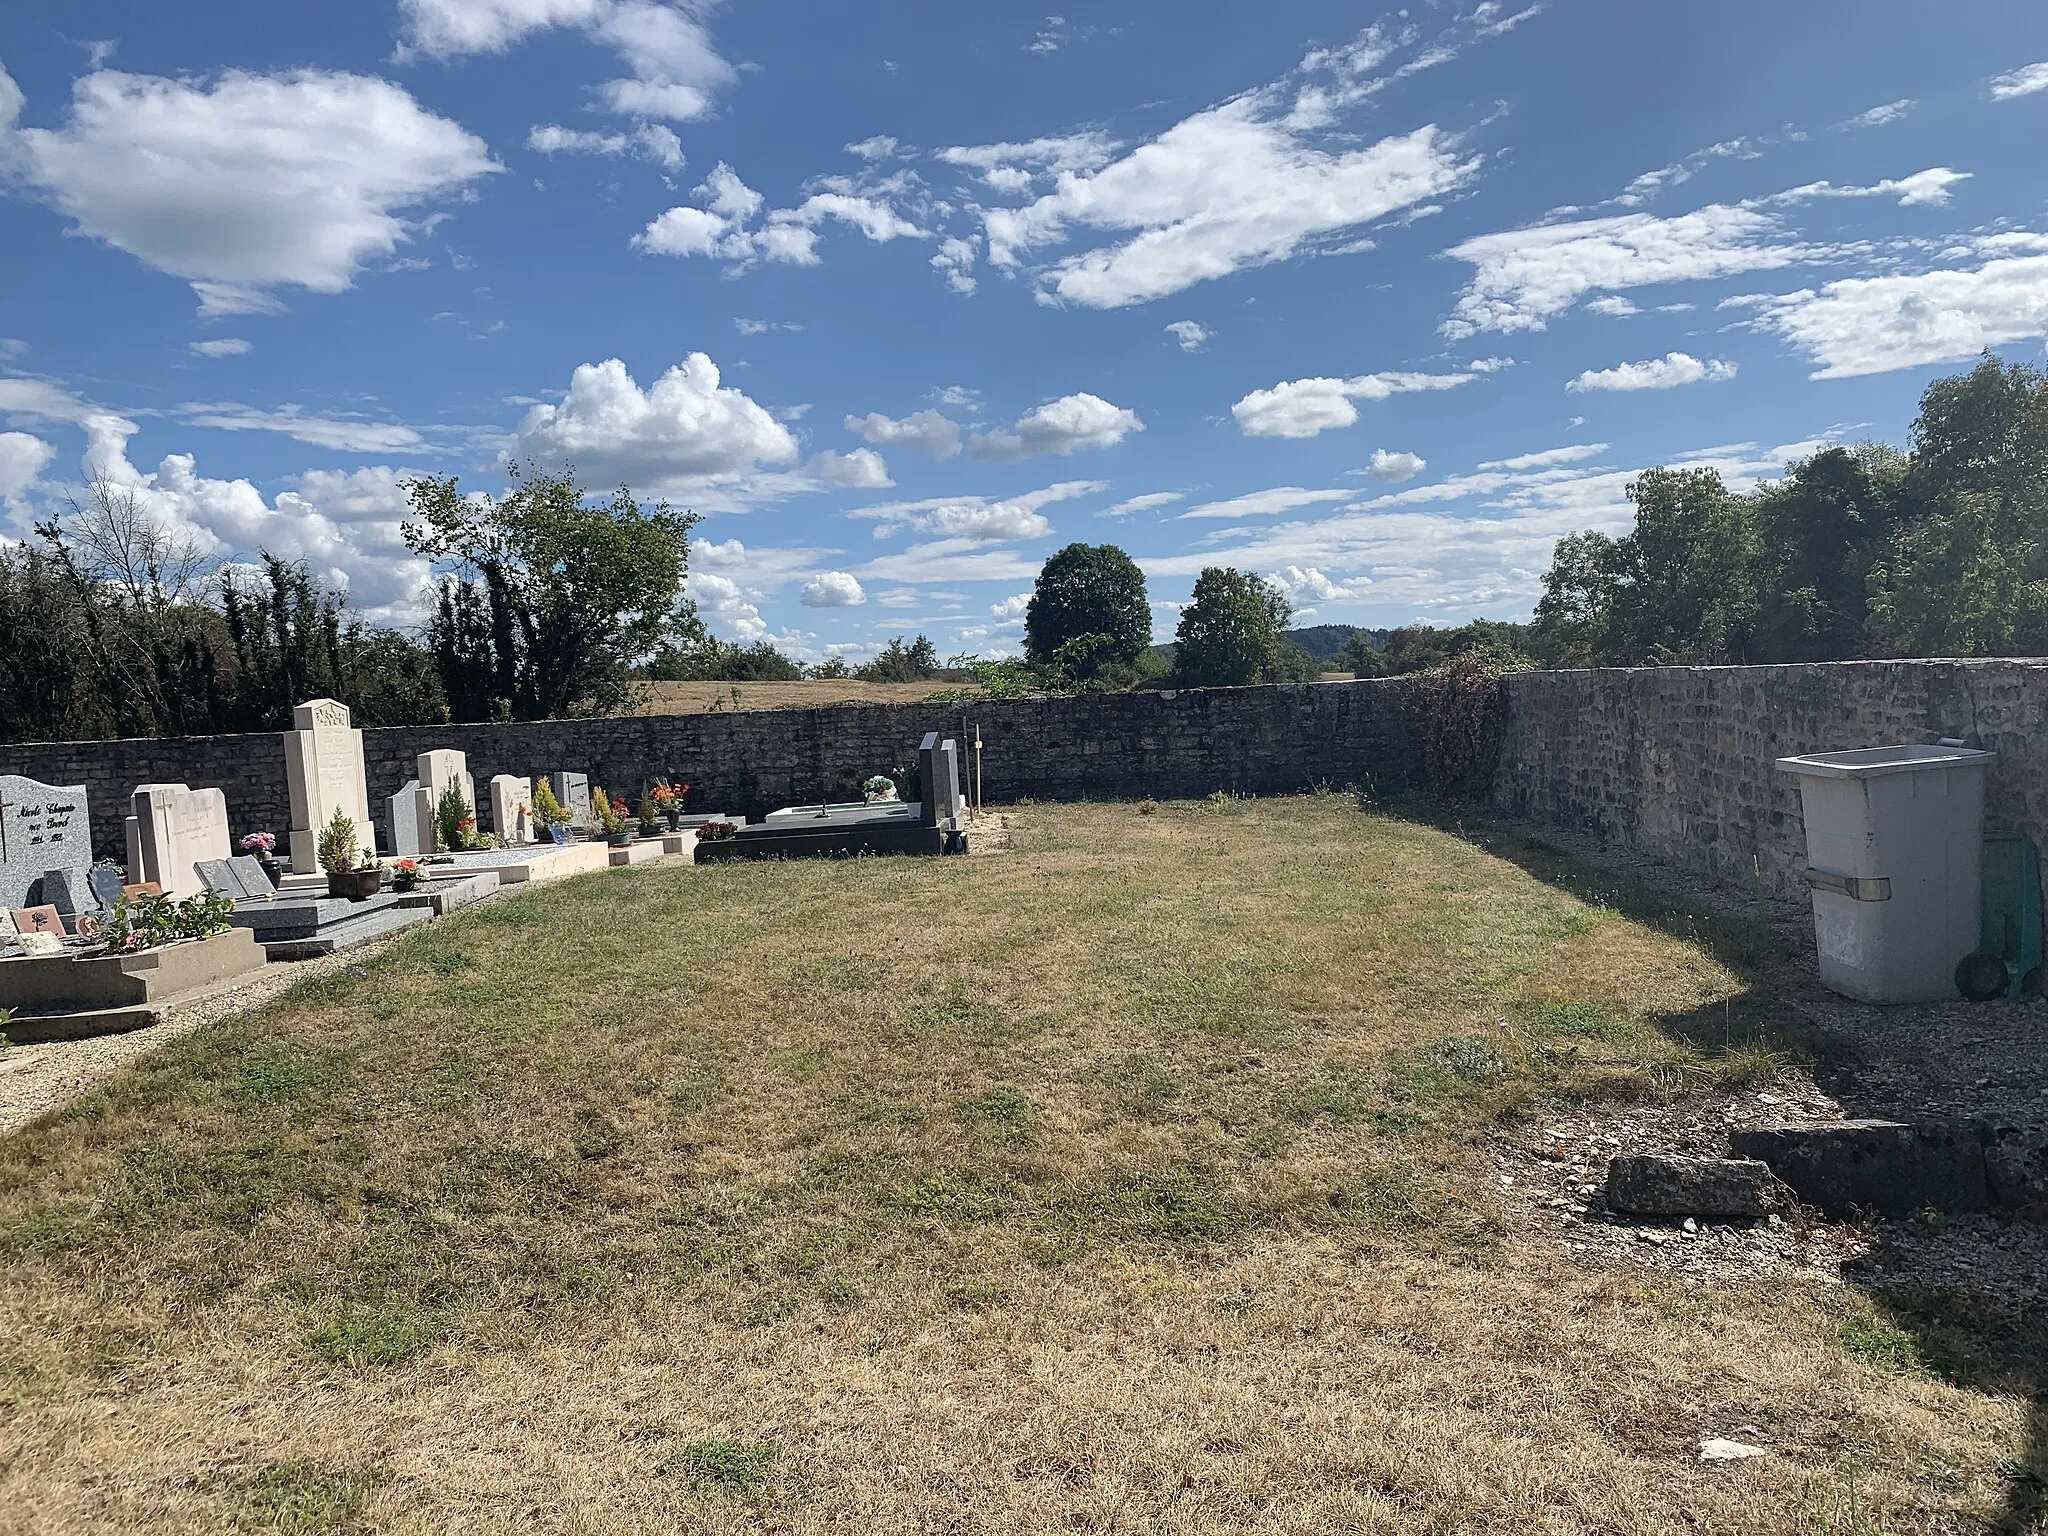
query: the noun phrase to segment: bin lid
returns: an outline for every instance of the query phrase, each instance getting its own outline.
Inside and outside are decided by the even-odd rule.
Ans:
[[[1935,745],[1896,745],[1780,758],[1775,762],[1779,771],[1818,777],[1863,778],[1897,773],[1984,765],[1995,758],[1997,753],[1957,746]]]

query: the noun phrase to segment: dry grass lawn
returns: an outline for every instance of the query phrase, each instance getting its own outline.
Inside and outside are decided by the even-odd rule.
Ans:
[[[721,711],[830,707],[851,705],[919,703],[939,693],[974,692],[971,685],[940,680],[906,683],[873,683],[850,678],[771,682],[659,682],[638,684],[642,697],[636,712],[643,714],[682,714]]]
[[[1489,1199],[1488,1146],[1500,1123],[1563,1097],[1648,1095],[1769,1069],[1774,1005],[1738,968],[1773,963],[1741,925],[1635,920],[1443,831],[1322,796],[1251,803],[1020,809],[1007,857],[621,870],[527,891],[425,928],[351,973],[301,987],[262,1013],[200,1031],[0,1147],[0,1530],[35,1531],[739,1532],[1909,1532],[1983,1529],[2004,1508],[2023,1441],[2024,1404],[1844,1346],[1870,1305],[1842,1286],[1771,1278],[1743,1290],[1588,1271],[1509,1229]],[[1698,1439],[1751,1425],[1773,1454],[1740,1466],[1700,1466]]]

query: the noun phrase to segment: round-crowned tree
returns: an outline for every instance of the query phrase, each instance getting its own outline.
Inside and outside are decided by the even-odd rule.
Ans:
[[[1191,601],[1181,614],[1176,638],[1175,671],[1186,682],[1197,685],[1239,685],[1271,680],[1281,656],[1283,634],[1290,617],[1290,608],[1282,592],[1258,576],[1228,568],[1204,568],[1194,584]]]
[[[1151,642],[1151,613],[1142,572],[1129,555],[1117,546],[1073,543],[1058,551],[1043,566],[1025,614],[1026,657],[1032,662],[1047,665],[1069,642],[1100,637],[1094,644],[1066,652],[1070,659],[1085,649],[1092,667],[1134,663]]]

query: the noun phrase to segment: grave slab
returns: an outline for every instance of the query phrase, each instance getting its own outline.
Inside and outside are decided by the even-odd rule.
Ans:
[[[292,730],[283,733],[291,823],[289,838],[290,863],[296,873],[318,872],[317,845],[319,834],[338,810],[354,821],[359,849],[375,853],[375,826],[369,810],[361,730],[353,728],[350,709],[336,700],[322,698],[295,706]]]
[[[666,850],[661,840],[645,840],[622,846],[608,848],[608,861],[611,867],[625,867],[651,862],[665,856]]]
[[[225,933],[130,954],[82,954],[73,950],[57,955],[0,960],[0,1005],[25,1018],[52,1013],[154,1004],[259,969],[264,955],[249,931],[233,927]]]
[[[46,873],[58,869],[83,884],[92,865],[85,787],[52,785],[18,775],[0,774],[0,906],[12,908],[52,901],[52,893],[44,888]]]

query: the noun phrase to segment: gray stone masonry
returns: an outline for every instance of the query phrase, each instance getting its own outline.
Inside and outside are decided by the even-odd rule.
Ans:
[[[1202,796],[1218,789],[1264,795],[1369,782],[1384,792],[1419,780],[1420,732],[1408,685],[1399,679],[964,704],[880,706],[365,730],[370,796],[378,804],[410,777],[422,750],[460,749],[480,782],[499,772],[531,777],[566,763],[631,796],[656,775],[693,785],[688,810],[715,805],[756,819],[779,806],[856,801],[864,778],[910,764],[925,732],[984,742],[984,791],[989,801]],[[1565,825],[1732,886],[1803,899],[1804,835],[1796,782],[1772,769],[1777,756],[1956,737],[1999,753],[1987,779],[1987,827],[2022,831],[2048,847],[2048,661],[1908,661],[1755,667],[1534,672],[1509,677],[1506,735],[1492,796],[1499,806],[1545,824]],[[0,771],[88,788],[95,849],[122,858],[122,818],[136,784],[164,781],[228,788],[233,835],[289,824],[282,740],[277,735],[0,745]]]

